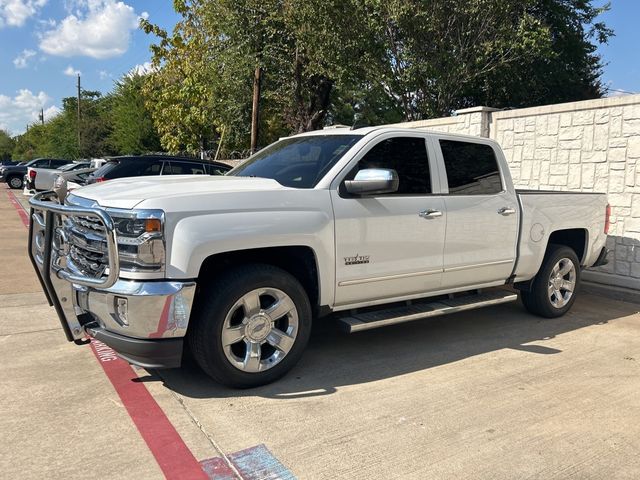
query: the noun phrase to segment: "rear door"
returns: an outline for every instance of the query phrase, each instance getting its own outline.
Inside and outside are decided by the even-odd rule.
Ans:
[[[436,290],[441,286],[442,260],[446,218],[442,197],[432,192],[439,192],[438,174],[434,172],[435,160],[428,155],[426,136],[417,132],[402,135],[392,134],[382,135],[356,157],[339,180],[339,187],[331,190],[335,219],[336,263],[336,292],[335,302],[337,306],[372,303],[380,303],[386,299],[417,295]],[[369,168],[395,169],[400,180],[398,192],[364,197],[351,196],[343,190],[344,181],[353,178],[357,171]],[[423,212],[428,211],[436,212],[428,217]]]
[[[442,285],[445,289],[503,281],[511,275],[516,257],[516,246],[519,215],[516,196],[511,183],[508,171],[502,171],[499,164],[506,165],[504,158],[499,162],[497,155],[502,155],[492,144],[479,139],[461,141],[459,137],[449,137],[443,135],[433,138],[444,176],[443,180],[447,193],[443,198],[447,215],[446,237],[444,251],[444,269]]]

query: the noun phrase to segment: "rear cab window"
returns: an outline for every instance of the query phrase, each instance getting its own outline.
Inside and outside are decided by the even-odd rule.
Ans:
[[[488,144],[440,139],[439,142],[442,153],[450,195],[490,195],[499,193],[503,191],[503,187],[499,168],[494,149]]]

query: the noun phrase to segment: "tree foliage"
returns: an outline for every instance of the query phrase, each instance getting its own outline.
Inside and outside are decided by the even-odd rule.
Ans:
[[[15,140],[4,130],[0,129],[0,160],[7,160],[11,159],[12,152],[15,146]]]
[[[77,97],[68,97],[63,99],[61,112],[47,121],[44,125],[38,124],[30,125],[25,133],[15,137],[12,158],[19,160],[27,160],[39,157],[47,157],[69,159],[89,158],[123,154],[138,154],[148,152],[156,152],[161,150],[159,137],[143,99],[142,92],[143,79],[140,75],[128,74],[117,81],[112,92],[103,96],[100,92],[83,90],[80,99],[81,114],[79,126],[80,134],[80,143],[78,143]]]
[[[161,150],[160,139],[144,101],[142,90],[144,82],[144,76],[133,72],[116,81],[114,91],[110,97],[109,120],[111,124],[111,129],[108,139],[109,147],[114,151],[124,154],[139,154],[147,152],[156,152]]]
[[[517,107],[598,97],[603,93],[600,81],[601,61],[596,52],[597,43],[606,42],[612,32],[596,18],[607,6],[596,8],[586,0],[173,0],[181,19],[171,33],[143,20],[143,29],[158,36],[159,42],[152,47],[154,72],[145,79],[144,93],[164,147],[172,150],[209,148],[224,136],[225,149],[246,148],[248,143],[254,69],[262,68],[261,145],[285,134],[317,129],[329,122],[347,123],[360,119],[375,124],[447,115],[456,109],[479,104],[500,107]]]

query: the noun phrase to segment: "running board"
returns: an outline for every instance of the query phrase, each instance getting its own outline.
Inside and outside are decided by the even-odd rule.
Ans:
[[[360,313],[355,313],[338,319],[341,326],[349,333],[361,331],[432,317],[515,301],[518,297],[517,293],[510,292],[502,290],[498,290],[435,301],[428,303],[420,303]]]

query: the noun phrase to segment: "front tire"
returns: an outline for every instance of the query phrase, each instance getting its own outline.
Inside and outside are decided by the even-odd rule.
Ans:
[[[564,315],[573,305],[580,282],[580,269],[579,260],[574,250],[568,247],[560,245],[550,245],[548,249],[540,269],[532,283],[531,290],[521,292],[522,301],[527,310],[537,315],[548,318],[555,318]]]
[[[8,184],[11,189],[22,189],[24,184],[24,183],[23,179],[19,176],[11,176],[7,181]]]
[[[271,383],[286,374],[300,359],[308,341],[311,330],[312,316],[310,302],[304,289],[297,279],[284,270],[268,265],[247,265],[229,271],[210,283],[201,285],[193,315],[188,340],[191,351],[198,365],[215,380],[230,387],[247,388]]]

